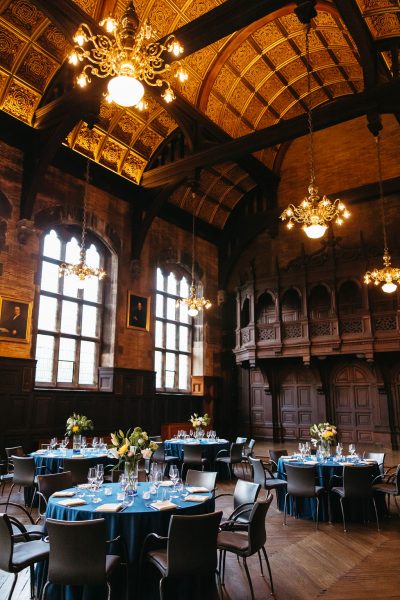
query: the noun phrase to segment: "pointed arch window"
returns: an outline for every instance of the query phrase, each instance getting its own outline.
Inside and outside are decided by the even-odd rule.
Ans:
[[[40,289],[38,307],[35,357],[37,362],[36,369],[36,386],[81,388],[97,386],[97,374],[100,358],[102,331],[102,318],[104,291],[104,282],[94,278],[85,280],[82,288],[78,287],[78,279],[73,276],[59,277],[59,266],[62,262],[73,263],[79,261],[79,236],[74,234],[69,230],[60,228],[60,232],[53,229],[44,235],[40,268]],[[101,241],[88,243],[86,261],[91,267],[104,267],[105,253]]]
[[[182,302],[178,307],[176,303],[179,298],[189,296],[189,280],[184,276],[177,275],[172,272],[168,274],[163,273],[161,269],[157,267],[156,284],[155,356],[156,388],[161,391],[186,392],[190,390],[191,363],[192,351],[192,331],[191,320],[188,314],[188,307]]]

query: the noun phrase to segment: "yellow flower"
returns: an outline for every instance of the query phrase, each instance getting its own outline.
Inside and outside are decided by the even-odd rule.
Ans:
[[[118,449],[118,453],[121,457],[122,456],[127,452],[129,448],[129,444],[127,442]]]
[[[328,430],[324,432],[323,431],[322,437],[326,439],[328,439],[332,437],[334,437],[334,433],[332,431]]]
[[[79,426],[77,425],[73,425],[72,430],[73,433],[75,433],[79,431]]]

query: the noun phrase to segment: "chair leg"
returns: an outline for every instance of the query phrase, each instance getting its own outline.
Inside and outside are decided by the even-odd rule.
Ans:
[[[47,581],[44,586],[41,595],[40,600],[45,600],[47,588],[50,583],[51,582]]]
[[[34,569],[34,564],[30,565],[30,584],[31,598],[35,598],[35,592]]]
[[[343,528],[344,532],[348,531],[346,529],[345,515],[344,512],[343,499],[344,498],[340,497],[340,502],[342,515],[343,523]]]
[[[7,512],[7,507],[9,503],[11,495],[12,492],[15,485],[15,483],[12,483],[6,503],[6,510]]]
[[[7,600],[11,600],[13,594],[17,581],[18,577],[18,573],[15,573],[14,575],[14,579],[12,584],[11,589],[8,596]]]
[[[216,570],[216,575],[218,591],[218,596],[219,600],[222,600],[223,593],[222,590],[222,584],[219,570]]]
[[[252,600],[255,600],[254,595],[253,587],[252,584],[249,571],[248,568],[246,557],[243,557],[243,561],[245,570],[249,584],[251,595]]]
[[[107,581],[106,583],[107,587],[107,600],[111,600],[111,587],[110,582]]]
[[[274,594],[274,588],[273,584],[272,573],[268,557],[265,547],[264,546],[260,549],[262,549],[263,553],[267,566],[269,574],[270,581],[270,585],[272,594]]]
[[[223,553],[223,558],[222,567],[223,571],[222,580],[222,584],[225,585],[225,579],[226,561],[226,550],[224,550]]]
[[[260,565],[261,576],[264,576],[262,563],[260,549],[257,554],[258,554],[259,561]]]
[[[159,584],[160,600],[164,600],[164,583],[166,578],[164,577],[163,576],[160,580]]]
[[[329,492],[328,493],[328,520],[329,524],[332,524],[332,518],[331,501],[331,496]]]
[[[316,502],[316,530],[318,530],[319,520],[319,498],[317,495]]]
[[[376,519],[377,525],[377,530],[380,531],[380,528],[378,515],[376,503],[374,496],[372,496],[372,500],[374,507]]]
[[[287,499],[288,493],[285,494],[284,507],[284,523],[282,523],[286,526],[287,522],[286,524],[287,505]]]

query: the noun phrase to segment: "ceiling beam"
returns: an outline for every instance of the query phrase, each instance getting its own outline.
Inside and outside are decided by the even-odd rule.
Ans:
[[[170,183],[178,177],[188,176],[195,168],[202,168],[228,161],[237,161],[240,157],[280,143],[286,142],[307,134],[308,130],[307,114],[286,120],[282,120],[277,124],[227,142],[221,145],[212,147],[170,164],[153,169],[143,174],[142,185],[148,188],[159,187]],[[400,80],[393,80],[360,93],[338,98],[320,107],[313,109],[313,130],[320,130],[362,116],[374,109],[381,113],[393,113],[397,111],[400,100]]]

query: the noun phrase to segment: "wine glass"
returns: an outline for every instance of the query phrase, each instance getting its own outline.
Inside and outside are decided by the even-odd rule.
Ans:
[[[162,479],[162,475],[160,471],[156,471],[153,475],[153,484],[156,491],[157,497],[158,495],[158,490],[160,486]]]
[[[349,452],[351,456],[352,460],[353,459],[355,458],[356,448],[356,447],[354,443],[350,443],[352,444],[349,444]]]
[[[178,469],[176,465],[170,465],[169,472],[169,476],[173,484],[174,490],[173,495],[170,497],[178,497],[175,493],[176,486],[179,478],[179,474]]]
[[[93,437],[92,442],[92,448],[95,449],[97,448],[98,444],[98,437]]]
[[[97,480],[97,476],[96,467],[90,467],[88,471],[88,475],[87,477],[90,488],[93,492],[95,488],[95,484]],[[94,494],[90,494],[90,498],[94,496]]]
[[[336,447],[336,455],[339,460],[340,460],[342,456],[343,448],[342,444],[339,442]]]
[[[102,464],[97,464],[96,467],[96,473],[97,487],[100,488],[104,481],[104,465]]]

